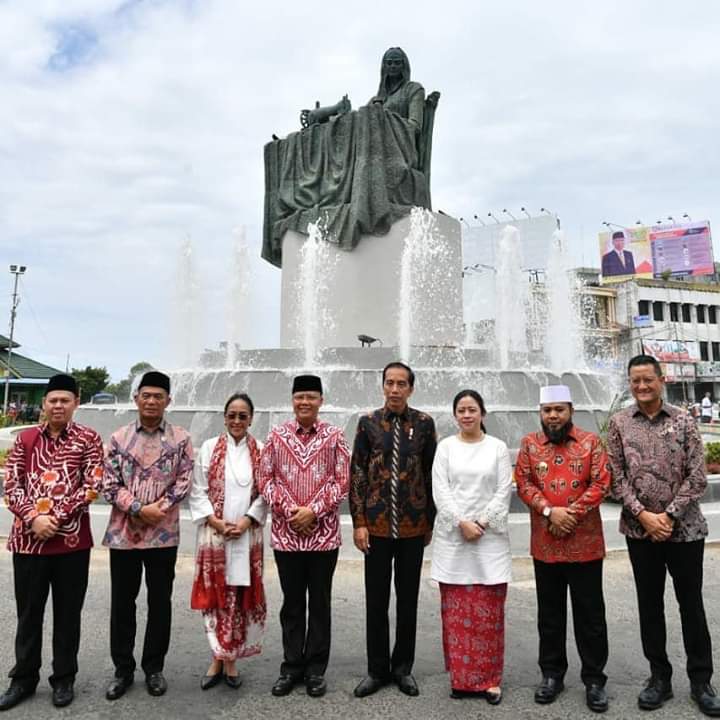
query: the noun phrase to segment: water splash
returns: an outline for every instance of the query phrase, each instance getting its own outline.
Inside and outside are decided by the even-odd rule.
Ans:
[[[304,360],[306,368],[316,367],[320,349],[320,341],[324,329],[332,326],[334,322],[329,300],[327,283],[324,279],[334,273],[334,264],[330,252],[330,244],[324,239],[327,231],[323,220],[309,224],[307,230],[308,237],[302,246],[296,291],[298,310],[298,334],[303,338]]]
[[[582,320],[579,312],[580,290],[575,275],[571,269],[571,261],[567,250],[564,232],[558,229],[553,233],[550,249],[546,278],[547,302],[547,319],[544,348],[550,369],[559,374],[572,369],[576,370],[585,368],[582,346]]]
[[[413,345],[422,344],[426,336],[431,336],[430,325],[440,328],[450,328],[457,324],[454,307],[443,297],[454,269],[450,258],[451,252],[444,236],[439,230],[433,213],[423,208],[416,207],[411,210],[409,233],[405,239],[401,260],[398,306],[398,335],[400,360],[410,362]]]
[[[251,278],[249,253],[247,242],[245,225],[233,230],[233,242],[231,268],[232,273],[227,301],[226,315],[227,337],[226,367],[232,369],[237,365],[238,355],[238,350],[243,347],[247,330],[247,318],[250,311],[248,304]]]
[[[526,332],[526,323],[528,288],[527,274],[523,271],[522,253],[517,227],[508,224],[503,230],[499,245],[496,278],[496,306],[495,335],[500,369],[519,366],[521,356],[526,364],[528,351]]]
[[[174,347],[174,355],[171,360],[173,367],[191,367],[197,364],[198,350],[203,346],[201,334],[200,301],[200,291],[192,241],[188,235],[181,245],[176,274],[176,298],[173,307],[174,318],[172,324],[172,343]]]

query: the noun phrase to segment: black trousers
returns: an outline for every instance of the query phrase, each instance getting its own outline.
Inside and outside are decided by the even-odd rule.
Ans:
[[[172,610],[171,601],[177,552],[177,547],[129,550],[110,549],[111,591],[110,644],[116,677],[127,677],[134,673],[136,664],[133,653],[136,633],[136,601],[139,591],[144,567],[148,609],[141,666],[146,675],[162,671],[170,640]]]
[[[425,541],[424,536],[396,539],[371,536],[369,552],[365,556],[366,626],[366,638],[368,661],[368,674],[377,678],[386,678],[392,675],[405,675],[411,673],[415,656],[417,613],[418,598]],[[396,626],[395,643],[391,656],[390,649],[388,609],[393,571],[396,600]]]
[[[574,632],[578,653],[581,660],[581,678],[585,686],[594,683],[604,685],[607,678],[603,671],[608,658],[608,639],[602,581],[603,559],[593,561],[569,563],[545,563],[534,559],[538,613],[539,651],[539,664],[543,675],[563,679],[568,667],[566,647],[567,613],[567,595],[569,587],[572,608]]]
[[[90,549],[54,555],[13,554],[14,586],[18,620],[15,644],[16,664],[9,674],[13,681],[26,687],[33,688],[38,684],[41,661],[44,611],[50,589],[52,589],[53,621],[53,673],[50,678],[51,685],[60,680],[74,680],[78,669],[77,660],[80,639],[81,613],[88,582]]]
[[[331,599],[332,581],[338,557],[338,549],[328,551],[288,552],[275,550],[274,554],[284,600],[280,612],[284,657],[280,673],[298,678],[324,675],[329,659],[331,640]]]
[[[713,673],[712,650],[702,596],[704,540],[689,542],[656,542],[626,538],[635,581],[638,603],[642,645],[644,654],[650,664],[652,675],[667,680],[672,677],[672,668],[666,652],[666,627],[664,607],[666,572],[670,573],[680,611],[682,632],[687,659],[687,673],[692,683],[709,683]]]

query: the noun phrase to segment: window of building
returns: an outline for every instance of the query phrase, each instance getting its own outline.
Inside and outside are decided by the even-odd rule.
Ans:
[[[670,318],[671,322],[679,322],[679,307],[678,303],[670,303]]]
[[[720,342],[711,342],[712,356],[712,361],[720,361]]]
[[[708,308],[708,322],[711,324],[717,324],[716,306],[710,305]]]
[[[640,300],[638,304],[638,314],[641,316],[649,316],[650,312],[649,307],[649,301],[645,300]]]
[[[701,361],[709,361],[709,350],[707,341],[701,341],[699,342]]]
[[[664,317],[663,307],[663,303],[658,301],[654,301],[652,305],[653,313],[653,321],[663,321]]]
[[[691,323],[691,305],[683,302],[682,307],[682,323]]]
[[[696,307],[697,323],[706,323],[705,317],[706,305],[697,305]]]

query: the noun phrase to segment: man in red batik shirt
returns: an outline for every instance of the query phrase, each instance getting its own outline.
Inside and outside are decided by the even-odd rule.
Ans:
[[[540,418],[542,430],[526,435],[521,441],[515,472],[519,498],[529,506],[531,513],[531,554],[534,560],[538,609],[539,663],[543,678],[535,693],[535,702],[542,704],[552,703],[564,688],[564,676],[567,669],[566,640],[567,610],[567,591],[570,587],[576,644],[582,663],[581,678],[586,687],[587,708],[595,712],[605,712],[608,707],[604,669],[608,656],[608,644],[602,584],[602,571],[605,546],[599,506],[609,489],[610,479],[607,456],[597,435],[574,426],[572,422],[573,408],[568,386],[557,385],[540,388]]]
[[[292,392],[292,402],[295,418],[271,429],[261,455],[259,478],[259,489],[272,511],[271,540],[283,596],[283,603],[280,612],[284,656],[279,677],[271,689],[274,696],[288,695],[297,683],[304,681],[308,696],[320,697],[326,693],[325,673],[329,658],[331,638],[331,587],[341,541],[339,505],[348,494],[349,474],[349,452],[342,429],[318,419],[323,396],[321,379],[313,374],[294,377]]]
[[[90,551],[92,544],[88,506],[97,496],[103,473],[103,448],[100,436],[93,430],[73,422],[72,417],[79,403],[78,384],[71,376],[60,374],[50,378],[43,400],[43,409],[48,420],[38,427],[29,428],[20,433],[6,462],[5,503],[15,516],[7,546],[13,554],[14,589],[18,618],[15,645],[16,664],[10,673],[11,685],[0,698],[0,711],[8,710],[34,693],[39,680],[45,604],[51,589],[53,608],[53,673],[50,678],[53,704],[58,707],[69,705],[73,700],[81,624],[81,613],[88,582]]]

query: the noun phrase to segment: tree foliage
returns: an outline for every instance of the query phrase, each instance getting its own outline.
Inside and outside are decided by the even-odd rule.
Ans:
[[[133,365],[129,371],[128,377],[116,383],[110,384],[106,387],[107,392],[113,393],[120,402],[125,402],[130,400],[130,396],[133,380],[138,376],[149,370],[155,369],[149,362],[142,361]]]
[[[83,369],[73,368],[70,373],[78,383],[80,390],[80,396],[81,402],[89,402],[93,395],[104,390],[108,384],[109,374],[105,367],[97,367],[87,366]]]

